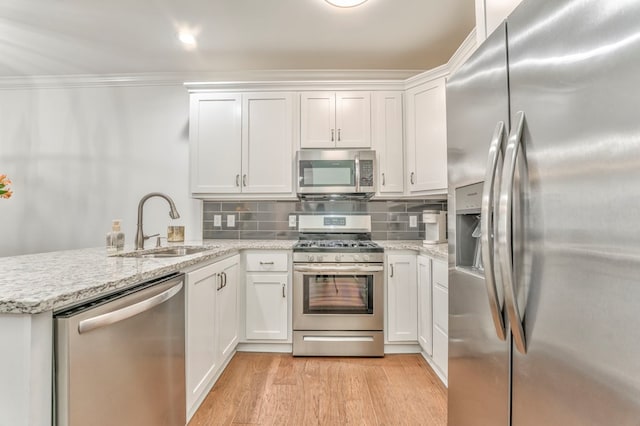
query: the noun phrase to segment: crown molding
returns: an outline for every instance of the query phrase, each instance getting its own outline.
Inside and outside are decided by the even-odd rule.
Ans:
[[[420,85],[437,79],[446,77],[449,72],[447,64],[442,65],[417,75],[409,78],[404,81],[404,90],[408,90]]]
[[[449,71],[449,76],[453,75],[458,69],[471,55],[475,51],[479,45],[477,40],[476,29],[474,28],[465,39],[463,42],[454,53],[450,59],[447,64]]]
[[[421,70],[257,70],[202,72],[176,72],[137,74],[34,76],[0,77],[0,90],[111,87],[150,86],[185,86],[189,92],[212,91],[321,90],[407,90],[429,81],[449,76],[453,72],[471,55],[477,46],[475,28],[466,38],[447,63],[427,71]]]
[[[352,91],[367,90],[404,90],[404,80],[327,80],[322,79],[318,80],[261,81],[233,81],[213,82],[209,81],[203,82],[189,82],[183,83],[190,93],[226,91],[247,92],[272,91],[331,91],[348,90]]]
[[[299,84],[313,82],[322,82],[327,83],[336,82],[340,88],[343,82],[360,83],[374,85],[380,84],[384,85],[401,83],[409,77],[422,72],[422,70],[265,70],[259,71],[190,72],[174,73],[79,75],[6,77],[0,77],[0,90],[25,89],[100,87],[147,86],[163,86],[182,85],[188,82],[187,87],[210,85],[215,88],[230,87],[237,87],[241,84],[274,88],[278,84]]]

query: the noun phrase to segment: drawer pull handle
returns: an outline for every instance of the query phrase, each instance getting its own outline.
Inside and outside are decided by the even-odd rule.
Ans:
[[[274,262],[273,261],[265,262],[263,261],[258,262],[261,264],[259,265],[274,265]]]

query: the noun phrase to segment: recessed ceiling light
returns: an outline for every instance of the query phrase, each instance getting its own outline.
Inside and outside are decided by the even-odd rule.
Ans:
[[[178,34],[178,38],[183,44],[187,49],[192,49],[196,47],[197,43],[195,35],[192,31],[188,30],[181,30]]]
[[[362,4],[368,0],[325,0],[325,1],[334,6],[339,7],[346,8],[358,6]]]

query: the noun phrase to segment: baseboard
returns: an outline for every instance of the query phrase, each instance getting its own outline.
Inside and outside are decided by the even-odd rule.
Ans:
[[[236,349],[239,352],[256,352],[279,353],[292,353],[292,343],[239,343]]]
[[[428,364],[444,385],[444,386],[448,388],[448,381],[447,377],[434,362],[432,358],[425,352],[421,352],[421,354]]]
[[[384,349],[384,354],[416,354],[421,352],[421,349],[418,343],[413,344],[409,343],[410,344],[385,344]]]

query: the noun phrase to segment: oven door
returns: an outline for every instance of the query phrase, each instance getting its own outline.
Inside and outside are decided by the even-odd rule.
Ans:
[[[373,265],[337,264],[295,264],[294,268],[293,307],[293,330],[383,330],[383,266],[378,264]]]

